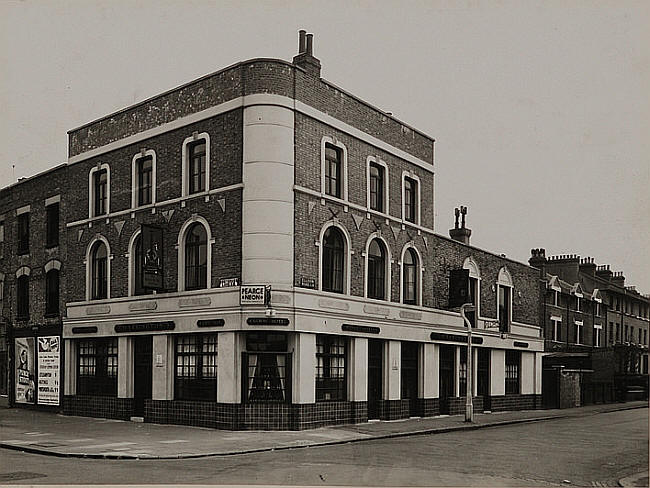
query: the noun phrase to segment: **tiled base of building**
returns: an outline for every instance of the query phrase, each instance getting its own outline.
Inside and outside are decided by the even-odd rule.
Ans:
[[[232,430],[303,430],[329,425],[359,423],[367,421],[367,402],[323,402],[308,404],[228,404],[208,402],[145,400],[145,421],[155,423],[189,425]]]
[[[98,396],[79,395],[63,397],[63,414],[68,415],[85,416],[101,418],[127,420],[133,415],[134,401],[132,398],[122,398]]]
[[[451,415],[457,415],[464,414],[466,410],[466,397],[451,397],[440,400],[440,413]],[[484,399],[481,395],[480,397],[473,397],[472,400],[474,412],[484,412]]]
[[[542,400],[541,395],[529,394],[514,394],[516,395],[494,396],[490,396],[491,410],[492,412],[505,411],[542,409]]]

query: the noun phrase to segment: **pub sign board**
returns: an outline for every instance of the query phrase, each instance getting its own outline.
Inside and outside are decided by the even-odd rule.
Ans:
[[[265,285],[248,285],[240,287],[240,305],[264,305],[268,303],[267,299],[270,294],[270,288]]]
[[[141,228],[142,232],[143,268],[143,287],[149,289],[160,291],[164,289],[163,278],[163,229],[152,225],[142,224]]]
[[[465,269],[457,269],[453,270],[450,270],[449,283],[449,308],[457,308],[470,301],[469,292],[469,270]]]

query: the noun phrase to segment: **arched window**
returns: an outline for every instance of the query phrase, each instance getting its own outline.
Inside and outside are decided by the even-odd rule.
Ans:
[[[341,232],[338,228],[331,226],[325,232],[322,243],[323,247],[322,256],[322,289],[325,291],[340,293],[344,293],[344,255],[345,249],[344,238]]]
[[[510,330],[510,326],[512,314],[512,301],[513,283],[512,278],[507,268],[503,267],[499,270],[497,282],[497,317],[499,324],[500,332],[507,332]]]
[[[17,278],[16,282],[17,318],[20,320],[27,320],[29,317],[29,274],[23,274]]]
[[[106,245],[101,240],[95,243],[91,252],[91,299],[95,300],[100,299],[106,299],[108,296],[108,255]]]
[[[480,315],[480,270],[475,260],[470,256],[464,260],[463,268],[469,270],[469,302],[475,305],[476,309],[473,311],[467,311],[466,315],[473,327],[476,327],[476,320]]]
[[[417,304],[418,290],[418,279],[417,275],[418,265],[418,258],[415,252],[411,247],[405,251],[402,264],[403,270],[403,303],[408,304]]]
[[[134,272],[133,283],[133,295],[142,295],[146,294],[146,290],[143,285],[143,274],[144,272],[143,261],[142,238],[141,233],[136,239],[135,243],[133,247],[134,257],[133,264],[134,262],[134,267],[133,274]]]
[[[59,281],[60,277],[59,270],[53,268],[46,272],[46,306],[45,311],[46,315],[59,315]]]
[[[185,290],[203,289],[207,288],[207,236],[206,231],[203,225],[199,223],[194,223],[188,228],[185,243]]]
[[[373,239],[368,249],[368,265],[367,294],[368,298],[381,299],[386,299],[386,251],[382,242],[378,239]]]

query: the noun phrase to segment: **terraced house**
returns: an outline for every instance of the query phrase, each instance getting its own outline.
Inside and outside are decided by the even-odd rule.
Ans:
[[[320,78],[320,62],[313,54],[313,38],[301,30],[299,52],[291,62],[274,59],[254,59],[231,66],[70,131],[67,199],[78,203],[69,210],[65,226],[67,314],[62,324],[65,353],[63,411],[73,414],[239,429],[304,429],[329,424],[462,412],[468,376],[466,334],[459,312],[448,308],[450,271],[467,269],[471,280],[469,299],[475,303],[472,377],[475,408],[497,410],[539,407],[543,342],[539,321],[542,290],[538,269],[468,245],[470,233],[463,222],[446,237],[434,233],[434,139]]]

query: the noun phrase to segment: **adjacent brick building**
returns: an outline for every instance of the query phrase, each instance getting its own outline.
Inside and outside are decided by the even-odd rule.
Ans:
[[[529,263],[542,271],[546,284],[546,291],[542,309],[546,351],[550,353],[544,357],[544,382],[545,396],[550,398],[550,406],[554,406],[557,399],[558,376],[557,368],[570,369],[581,373],[580,389],[577,394],[579,403],[610,401],[648,394],[648,327],[650,320],[650,299],[640,294],[632,287],[625,287],[623,273],[611,273],[609,265],[596,265],[593,258],[582,258],[576,254],[546,257],[544,249],[532,249]]]
[[[35,405],[46,408],[59,407],[62,390],[59,383],[62,324],[62,317],[65,313],[65,285],[62,278],[65,272],[66,252],[64,225],[67,209],[67,190],[66,165],[61,165],[31,178],[23,178],[16,183],[0,190],[0,325],[2,332],[0,356],[1,366],[1,393],[8,396],[9,403],[19,406]]]
[[[538,320],[543,291],[536,268],[469,246],[469,229],[457,225],[449,238],[434,234],[434,139],[320,78],[320,62],[313,56],[311,36],[301,32],[299,53],[291,63],[273,59],[255,59],[239,63],[69,132],[68,201],[77,202],[66,213],[66,287],[64,412],[72,414],[119,418],[142,417],[147,421],[240,429],[303,429],[327,424],[461,412],[466,401],[467,357],[465,328],[458,311],[448,309],[450,271],[467,268],[471,282],[470,298],[476,305],[472,372],[476,409],[497,410],[539,407],[543,342]]]

